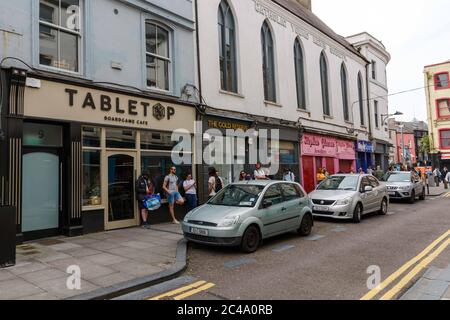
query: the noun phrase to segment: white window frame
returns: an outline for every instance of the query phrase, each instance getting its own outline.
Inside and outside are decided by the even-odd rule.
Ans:
[[[38,0],[38,11],[37,48],[37,59],[39,67],[45,69],[52,71],[62,72],[71,74],[76,75],[81,75],[83,72],[83,30],[84,22],[83,18],[84,14],[84,0],[79,0],[79,11],[80,15],[79,20],[80,29],[76,31],[63,27],[61,21],[61,11],[58,12],[59,16],[59,25],[47,22],[40,19],[40,8],[41,2],[45,3],[45,0]],[[77,56],[78,64],[78,71],[73,71],[62,68],[51,66],[45,65],[40,63],[40,26],[42,25],[49,27],[58,31],[58,56],[59,58],[61,53],[60,40],[60,31],[65,32],[77,36],[78,44]],[[61,10],[60,6],[61,2],[59,1],[59,5],[58,10]]]
[[[144,32],[145,46],[144,44],[145,50],[145,57],[144,61],[145,67],[145,85],[147,89],[154,91],[158,91],[164,93],[170,93],[172,90],[172,70],[173,66],[172,47],[172,30],[165,26],[155,21],[151,20],[145,20]],[[168,69],[168,90],[157,87],[152,86],[148,86],[147,65],[147,57],[149,56],[169,62]],[[146,29],[146,24],[152,24],[159,28],[164,29],[168,34],[168,58],[163,56],[158,55],[147,51],[146,40],[147,42]]]

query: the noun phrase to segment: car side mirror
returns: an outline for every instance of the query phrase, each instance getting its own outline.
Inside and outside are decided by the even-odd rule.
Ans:
[[[373,191],[373,187],[371,186],[366,186],[364,189],[365,194],[366,192],[370,192]]]
[[[263,200],[262,207],[265,209],[270,207],[273,206],[273,202],[269,200],[265,200],[267,199]]]

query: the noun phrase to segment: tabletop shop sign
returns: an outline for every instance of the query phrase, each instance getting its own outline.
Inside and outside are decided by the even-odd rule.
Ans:
[[[95,101],[91,93],[87,92],[81,106],[82,109],[90,108],[95,111],[98,107],[101,111],[108,112],[114,112],[118,115],[138,116],[142,114],[144,118],[147,118],[149,114],[150,103],[146,102],[129,99],[125,107],[121,105],[120,97],[116,97],[114,101],[109,95],[101,94],[97,102]],[[152,106],[152,114],[157,120],[161,120],[167,117],[169,121],[175,114],[175,108],[171,107],[167,107],[167,113],[165,107],[159,103]],[[74,107],[74,97],[78,94],[78,90],[65,88],[65,91],[68,95],[70,107]]]

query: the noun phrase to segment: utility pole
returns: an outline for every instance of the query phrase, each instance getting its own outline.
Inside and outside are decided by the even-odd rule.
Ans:
[[[405,150],[404,132],[404,131],[404,124],[400,125],[399,128],[401,129],[401,133],[402,149],[402,161],[403,165],[406,165]]]

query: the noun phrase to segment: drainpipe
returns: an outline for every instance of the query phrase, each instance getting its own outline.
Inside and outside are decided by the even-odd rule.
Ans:
[[[195,5],[195,32],[196,42],[197,64],[198,90],[199,98],[199,102],[201,106],[203,103],[202,87],[201,68],[200,42],[199,27],[198,0],[195,0],[194,7]],[[207,199],[207,192],[208,188],[204,182],[208,180],[205,175],[203,162],[203,160],[201,164],[196,164],[197,181],[201,181],[204,183],[198,183],[199,199],[199,203],[204,203]],[[203,117],[197,107],[196,114],[196,120],[203,123]],[[196,145],[195,150],[200,148]],[[203,132],[198,133],[203,136]],[[203,150],[203,145],[202,145],[200,150]],[[201,140],[203,144],[203,137]],[[201,157],[203,155],[196,155]]]

